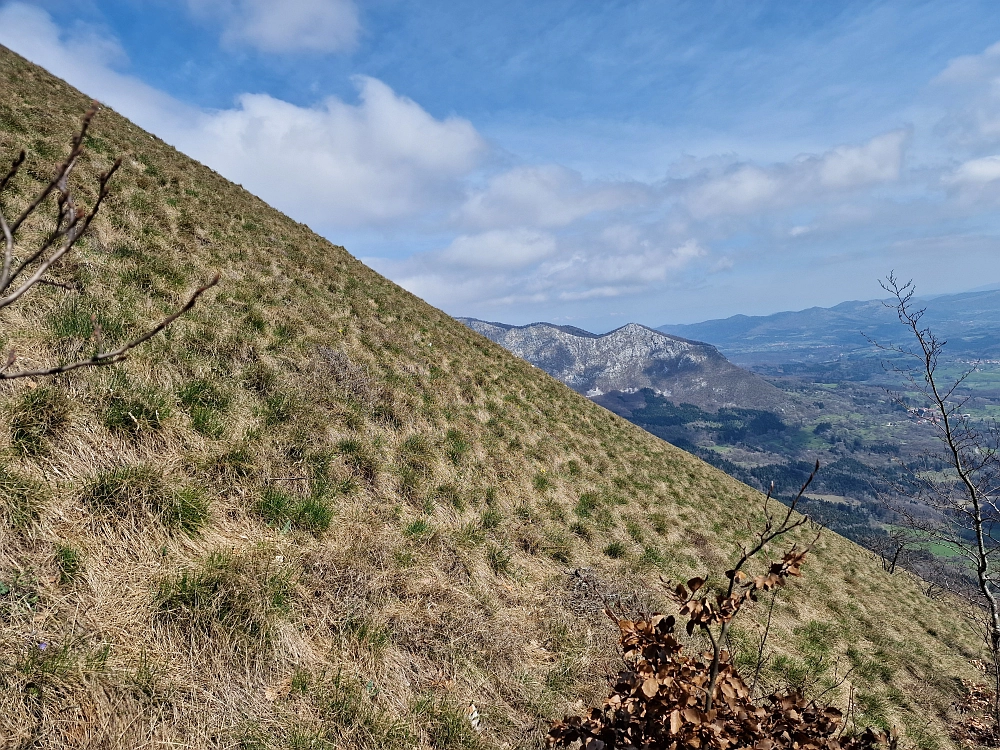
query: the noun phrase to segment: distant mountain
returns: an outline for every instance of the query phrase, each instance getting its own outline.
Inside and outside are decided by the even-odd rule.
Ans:
[[[664,325],[656,329],[662,332],[709,342],[738,364],[746,366],[801,362],[822,362],[844,357],[863,357],[876,354],[876,350],[864,337],[863,332],[880,342],[911,343],[892,308],[888,308],[879,300],[845,302],[830,308],[815,307],[795,312],[782,312],[766,316],[737,316],[687,325]],[[959,294],[938,296],[920,301],[927,308],[923,322],[948,341],[947,351],[953,355],[992,359],[1000,356],[1000,290],[989,289]]]
[[[467,318],[458,318],[465,324],[565,383],[575,390],[593,398],[613,392],[633,393],[642,389],[649,389],[677,403],[690,403],[711,411],[726,407],[743,407],[782,410],[788,397],[758,376],[732,364],[712,345],[664,333],[638,324],[632,323],[605,334],[597,335],[578,328],[544,323],[516,326]]]

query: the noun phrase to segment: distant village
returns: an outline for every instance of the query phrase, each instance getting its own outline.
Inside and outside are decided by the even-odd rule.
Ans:
[[[919,424],[931,423],[936,424],[940,421],[936,411],[932,408],[916,407],[908,407],[907,414],[909,418]]]

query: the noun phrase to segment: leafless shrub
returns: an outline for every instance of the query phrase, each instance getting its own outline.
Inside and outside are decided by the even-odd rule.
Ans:
[[[946,342],[921,323],[925,310],[915,306],[913,282],[902,283],[891,273],[881,285],[894,298],[885,305],[892,308],[915,341],[914,347],[871,342],[894,357],[885,365],[924,397],[935,417],[928,422],[939,440],[940,450],[937,456],[948,469],[943,473],[922,471],[920,466],[909,466],[905,483],[894,484],[883,499],[913,537],[943,546],[964,563],[965,571],[954,565],[952,577],[929,584],[928,594],[936,594],[943,587],[963,596],[970,603],[973,622],[982,635],[992,663],[993,692],[992,723],[1000,727],[1000,581],[994,559],[1000,551],[997,523],[1000,519],[1000,426],[993,420],[976,420],[967,410],[970,397],[961,386],[979,367],[975,363],[953,380],[947,381],[939,373]],[[939,564],[931,569],[933,573],[947,572],[947,568]]]
[[[16,304],[38,285],[48,285],[71,289],[66,285],[46,277],[47,273],[63,262],[90,227],[109,193],[109,184],[122,163],[118,159],[110,169],[99,176],[97,197],[89,210],[79,204],[69,184],[69,178],[85,148],[84,143],[92,120],[98,109],[96,102],[83,118],[80,129],[72,140],[69,155],[56,169],[53,176],[18,215],[8,218],[4,195],[25,164],[26,154],[22,150],[0,180],[0,230],[3,236],[4,254],[0,277],[0,310]],[[130,351],[152,338],[193,307],[199,297],[219,281],[218,273],[212,280],[197,289],[184,305],[141,335],[113,349],[106,349],[100,323],[95,318],[91,340],[94,352],[88,357],[53,366],[34,369],[11,370],[17,360],[17,352],[11,348],[0,370],[0,380],[50,376],[86,367],[114,364],[126,358]],[[28,220],[36,216],[54,196],[56,209],[49,230],[36,248],[24,249],[19,247],[18,234]]]
[[[374,402],[375,388],[371,377],[365,368],[354,363],[344,351],[326,348],[322,348],[320,352],[325,366],[325,372],[348,397],[366,406],[370,406]]]
[[[919,540],[911,530],[904,528],[893,528],[884,534],[872,534],[864,540],[864,545],[873,552],[882,565],[883,570],[891,575],[896,571],[897,567],[908,567],[907,563],[913,559],[913,552]]]

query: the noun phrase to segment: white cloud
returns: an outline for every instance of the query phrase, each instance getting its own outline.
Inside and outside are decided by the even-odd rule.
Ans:
[[[790,161],[763,167],[746,163],[731,165],[721,174],[706,174],[681,182],[682,201],[697,219],[730,214],[745,215],[822,199],[838,192],[851,191],[882,183],[895,182],[900,178],[904,151],[910,134],[905,130],[895,130],[877,136],[862,144],[838,146],[821,155],[805,155]]]
[[[0,43],[38,64],[92,96],[117,107],[122,114],[137,122],[159,126],[176,127],[197,114],[195,109],[186,106],[140,81],[115,72],[113,66],[127,62],[127,57],[117,41],[84,26],[78,26],[65,33],[59,29],[46,12],[36,6],[15,2],[0,7]]]
[[[752,212],[779,199],[785,186],[779,176],[752,165],[741,165],[724,175],[707,181],[693,190],[687,197],[687,203],[694,215],[698,217],[705,217],[717,214]]]
[[[491,178],[486,188],[473,193],[459,211],[458,220],[464,224],[477,227],[524,226],[552,228],[566,226],[592,213],[609,211],[645,200],[648,190],[634,183],[588,183],[576,172],[557,165],[546,165],[517,167]]]
[[[265,52],[276,53],[308,51],[313,52],[336,52],[350,49],[355,45],[360,28],[357,9],[351,0],[187,0],[188,6],[196,15],[223,23],[223,41],[228,44],[247,44]]]
[[[448,266],[457,266],[476,269],[518,269],[538,262],[553,255],[556,250],[556,240],[551,234],[525,229],[493,230],[475,235],[460,235],[439,255],[439,260]]]
[[[730,271],[735,267],[734,261],[728,255],[720,258],[709,267],[708,272],[712,274],[722,273]]]
[[[936,91],[945,95],[949,111],[938,125],[938,131],[947,136],[958,146],[976,149],[988,148],[1000,142],[1000,41],[979,54],[962,56],[954,59],[932,82]]]
[[[351,105],[333,97],[314,108],[299,107],[266,95],[241,95],[238,108],[201,116],[198,129],[181,135],[182,148],[232,179],[240,182],[278,207],[309,222],[342,227],[384,223],[438,208],[451,194],[458,195],[459,181],[476,166],[487,146],[470,123],[455,117],[438,121],[411,100],[399,96],[377,79],[359,77],[360,103]]]
[[[982,54],[964,55],[951,60],[944,70],[932,80],[933,84],[958,85],[977,84],[996,75],[1000,67],[1000,41],[988,47]]]
[[[861,145],[840,146],[828,152],[819,160],[817,172],[818,180],[823,187],[838,189],[848,189],[897,180],[900,175],[904,147],[908,136],[907,131],[897,130],[876,137]]]
[[[980,185],[992,182],[1000,179],[1000,155],[993,155],[964,162],[949,175],[945,177],[945,182],[949,184],[966,185]]]
[[[113,41],[91,35],[63,34],[42,9],[18,3],[0,7],[0,41],[153,132],[168,142],[300,220],[322,228],[380,225],[452,206],[460,199],[464,177],[476,167],[487,145],[469,122],[456,117],[438,121],[409,98],[400,96],[374,78],[358,77],[359,101],[355,105],[332,97],[313,107],[301,107],[261,94],[239,96],[236,107],[217,111],[197,110],[113,68],[125,58]]]
[[[366,263],[391,277],[405,288],[437,304],[474,305],[481,310],[487,307],[579,301],[631,294],[675,281],[688,265],[709,254],[696,239],[678,240],[660,237],[660,228],[616,225],[607,228],[589,240],[561,238],[532,230],[492,231],[472,236],[461,237],[443,250],[427,253],[396,261],[374,258],[365,259]]]

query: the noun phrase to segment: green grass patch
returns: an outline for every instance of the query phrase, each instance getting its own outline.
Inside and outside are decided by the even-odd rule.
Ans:
[[[426,697],[417,701],[413,710],[423,726],[429,745],[436,750],[476,750],[482,746],[482,741],[469,720],[466,709],[438,698]]]
[[[606,545],[603,551],[605,555],[613,559],[623,559],[627,554],[627,547],[622,541],[613,541]]]
[[[299,408],[299,402],[294,394],[281,390],[275,390],[266,397],[263,404],[262,417],[265,424],[269,427],[277,426],[289,422],[295,415]]]
[[[510,554],[500,546],[492,543],[486,550],[486,560],[491,570],[498,575],[505,575],[511,572],[512,568]]]
[[[133,518],[148,513],[158,517],[166,526],[192,532],[201,527],[209,515],[208,501],[199,489],[190,487],[176,488],[168,487],[162,472],[144,464],[135,464],[115,467],[99,472],[86,482],[81,493],[81,500],[94,512],[104,517]]]
[[[497,529],[502,525],[503,517],[500,511],[495,508],[489,507],[483,513],[481,517],[481,525],[484,530],[493,530]]]
[[[268,646],[273,640],[276,624],[290,613],[293,594],[293,571],[274,558],[265,549],[250,553],[217,552],[209,556],[198,566],[161,580],[155,598],[157,609],[163,618],[192,632],[210,636],[225,634],[239,647],[248,649]]]
[[[446,454],[451,462],[456,465],[460,463],[462,459],[471,449],[471,444],[461,432],[455,429],[451,429],[446,432],[445,444]]]
[[[65,585],[71,583],[77,579],[82,571],[83,563],[82,554],[77,548],[66,545],[60,545],[56,547],[54,558],[59,571],[60,584]]]
[[[130,319],[119,310],[113,315],[112,307],[97,300],[74,295],[69,297],[49,315],[47,322],[49,330],[55,339],[85,342],[94,339],[99,330],[104,349],[124,342],[132,327]]]
[[[136,437],[143,433],[159,431],[171,413],[171,407],[165,396],[153,387],[133,381],[123,370],[118,370],[110,377],[107,404],[104,415],[104,424],[109,430]]]
[[[18,473],[6,467],[0,467],[0,511],[5,525],[11,528],[24,528],[39,519],[46,494],[41,484]]]
[[[211,438],[220,438],[224,431],[221,415],[229,408],[230,398],[219,386],[206,379],[196,379],[183,384],[178,390],[178,399],[188,412],[191,417],[192,425],[196,432]]]
[[[416,519],[405,527],[403,533],[407,536],[413,538],[422,538],[428,536],[432,533],[432,527],[426,519]]]
[[[10,420],[11,446],[18,455],[31,456],[45,453],[47,442],[57,436],[69,421],[70,407],[69,401],[63,391],[51,386],[41,386],[23,392],[12,406]]]
[[[309,750],[316,748],[329,749],[349,747],[365,750],[409,750],[419,744],[411,729],[391,711],[379,701],[379,690],[372,681],[348,676],[339,672],[334,680],[327,682],[318,682],[311,692],[322,723],[320,745],[314,737],[308,746]]]
[[[265,489],[255,508],[256,512],[267,522],[284,530],[295,529],[316,532],[321,532],[328,529],[333,518],[333,508],[327,499],[320,494],[303,497],[292,494],[274,486],[270,486]]]

